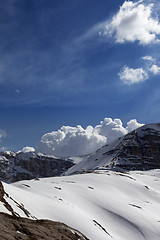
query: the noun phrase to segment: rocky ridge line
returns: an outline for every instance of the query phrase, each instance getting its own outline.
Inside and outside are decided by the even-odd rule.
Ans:
[[[9,151],[5,151],[7,152],[0,152],[0,180],[5,182],[10,183],[22,180],[29,180],[34,178],[47,177],[59,176],[61,175],[68,169],[74,165],[73,162],[69,161],[65,161],[65,160],[50,156],[44,155],[40,153],[31,152],[25,153],[21,152],[17,153]]]

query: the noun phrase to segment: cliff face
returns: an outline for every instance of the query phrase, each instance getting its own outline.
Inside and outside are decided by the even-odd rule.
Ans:
[[[94,153],[89,155],[86,159],[67,171],[66,175],[77,173],[90,172],[97,170],[103,170],[107,169],[118,170],[118,169],[123,170],[143,170],[156,169],[160,169],[160,124],[148,124],[137,129],[120,138],[113,142],[108,145],[106,145],[99,149]]]
[[[4,189],[2,183],[0,181],[0,201],[2,202],[3,201],[4,193]]]
[[[158,128],[160,124],[157,124],[155,129],[155,126],[150,124],[149,126],[143,127],[128,134],[124,137],[122,142],[119,146],[119,152],[117,152],[115,157],[116,159],[117,165],[126,169],[139,170],[146,170],[160,168],[160,131]],[[114,159],[113,162],[114,164]]]
[[[67,161],[49,156],[43,155],[39,153],[30,152],[28,153],[21,153],[23,152],[17,153],[8,151],[6,152],[1,152],[0,155],[0,180],[9,183],[21,180],[23,180],[42,177],[46,177],[59,176],[69,168],[73,166],[74,165],[71,161]]]

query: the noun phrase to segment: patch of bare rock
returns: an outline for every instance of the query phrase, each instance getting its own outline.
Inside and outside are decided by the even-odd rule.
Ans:
[[[33,220],[16,216],[13,210],[10,205],[6,202],[4,198],[5,192],[2,184],[0,181],[0,201],[11,213],[11,215],[4,213],[0,212],[0,240],[87,240],[87,238],[77,230],[73,229],[66,225],[62,223],[48,220]]]
[[[12,216],[4,213],[0,213],[0,240],[53,240],[87,240],[87,238],[76,230],[73,229],[62,223],[50,221],[51,220],[34,220],[23,218]]]

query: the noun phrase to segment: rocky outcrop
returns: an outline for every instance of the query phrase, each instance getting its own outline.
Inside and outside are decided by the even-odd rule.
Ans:
[[[4,193],[4,189],[2,183],[0,181],[0,201],[2,202],[3,201]]]
[[[149,124],[141,127],[116,140],[108,145],[106,145],[99,149],[95,152],[91,154],[86,158],[70,169],[64,174],[68,175],[72,174],[81,173],[92,172],[98,170],[106,170],[110,169],[118,171],[128,170],[126,171],[135,170],[143,170],[156,169],[160,169],[160,124]]]
[[[3,205],[6,210],[9,214],[2,212],[0,214],[0,240],[18,240],[16,239],[23,240],[41,240],[39,239],[52,240],[87,240],[87,238],[82,234],[78,231],[62,223],[52,221],[48,220],[38,220],[34,217],[25,209],[23,204],[18,203],[4,191],[4,189],[2,184],[0,181],[0,205]],[[9,202],[15,203],[13,205],[17,206],[16,207],[16,208],[24,212],[26,216],[26,218],[22,218],[11,206]],[[34,219],[36,220],[31,220]]]
[[[112,160],[112,165],[118,167],[120,167],[127,170],[143,170],[156,169],[160,168],[160,124],[151,124],[142,127],[136,130],[135,130],[123,137],[121,143],[117,146],[115,151],[116,151],[114,158]]]
[[[1,152],[0,155],[0,180],[9,183],[21,180],[27,180],[35,178],[46,177],[60,176],[61,175],[68,169],[74,165],[71,161],[66,161],[62,159],[59,159],[55,157],[48,156],[38,153],[33,152],[25,153],[22,152],[18,153],[8,151],[6,152]]]
[[[50,221],[48,220],[34,220],[18,217],[12,216],[4,213],[0,213],[0,240],[15,240],[19,239],[20,240],[38,240],[42,239],[49,240],[87,240],[87,238],[77,230],[73,229],[62,223]]]

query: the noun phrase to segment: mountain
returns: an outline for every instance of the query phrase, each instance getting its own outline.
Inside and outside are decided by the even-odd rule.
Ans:
[[[56,177],[26,180],[10,184],[3,183],[5,194],[4,199],[12,208],[15,215],[20,217],[38,220],[45,219],[53,221],[62,222],[73,229],[76,229],[83,234],[90,240],[144,240],[156,240],[160,239],[160,217],[159,213],[160,193],[159,187],[160,179],[160,170],[156,169],[155,170],[143,171],[118,172],[105,170],[97,172],[67,176]],[[5,207],[4,202],[0,202],[0,211],[11,216],[13,215],[11,211]],[[26,233],[22,231],[23,225],[19,228],[19,224],[15,222],[14,226],[17,226],[17,234],[21,236],[19,232]],[[38,240],[42,238],[28,238]],[[8,220],[6,220],[6,225],[8,224]],[[64,236],[64,240],[68,238]],[[62,238],[55,238],[57,240]]]
[[[6,239],[9,240],[15,240],[19,239],[24,240],[33,240],[31,239],[38,240],[42,239],[49,240],[59,240],[63,239],[70,240],[87,240],[87,238],[82,234],[78,231],[64,224],[63,223],[46,220],[39,220],[35,219],[35,220],[20,217],[14,210],[10,204],[5,200],[5,195],[8,196],[5,192],[3,186],[0,181],[0,204],[1,208],[2,208],[3,205],[3,210],[1,209],[0,218],[0,239],[2,240]],[[29,213],[22,205],[18,205],[22,211],[22,208],[25,214],[26,212],[26,217],[29,217]],[[9,213],[5,213],[6,210]]]
[[[66,170],[74,165],[72,161],[65,161],[65,160],[50,156],[44,155],[40,153],[32,152],[20,152],[16,153],[11,151],[7,151],[5,152],[0,152],[0,180],[9,183],[21,180],[28,179],[43,177],[59,176],[65,172]]]
[[[65,173],[66,175],[78,173],[89,172],[91,171],[108,169],[125,171],[124,170],[130,171],[131,170],[146,170],[160,168],[160,124],[149,124],[143,126],[139,128],[116,140],[110,144],[102,147],[92,154],[91,154],[82,161],[77,164],[70,169]]]
[[[35,176],[33,180],[25,180],[9,184],[4,182],[0,184],[0,239],[27,239],[31,240],[48,239],[66,239],[112,240],[156,240],[160,239],[160,219],[159,212],[160,192],[159,188],[160,178],[160,124],[149,124],[135,130],[98,150],[94,153],[84,157],[82,161],[78,162],[81,158],[77,160],[77,164],[66,171],[65,175],[57,177],[40,178],[38,177],[48,173],[50,167],[55,160],[54,168],[51,171],[52,175],[56,171],[58,164],[61,164],[57,174],[62,174],[64,170],[63,164],[74,163],[36,153],[17,153],[9,152],[1,153],[1,164],[6,175],[8,182],[14,181],[13,176],[25,177],[26,171],[29,179]]]
[[[97,170],[101,170],[108,169],[125,171],[134,170],[147,170],[151,169],[160,168],[160,124],[149,124],[139,128],[116,140],[108,145],[106,145],[99,149],[95,152],[87,156],[79,158],[71,158],[61,159],[51,156],[44,155],[40,153],[32,152],[19,152],[17,153],[9,151],[3,152],[0,153],[0,180],[10,183],[16,181],[35,178],[46,177],[59,176],[63,174],[68,175],[77,173],[90,172]],[[75,166],[74,162],[78,162]]]

